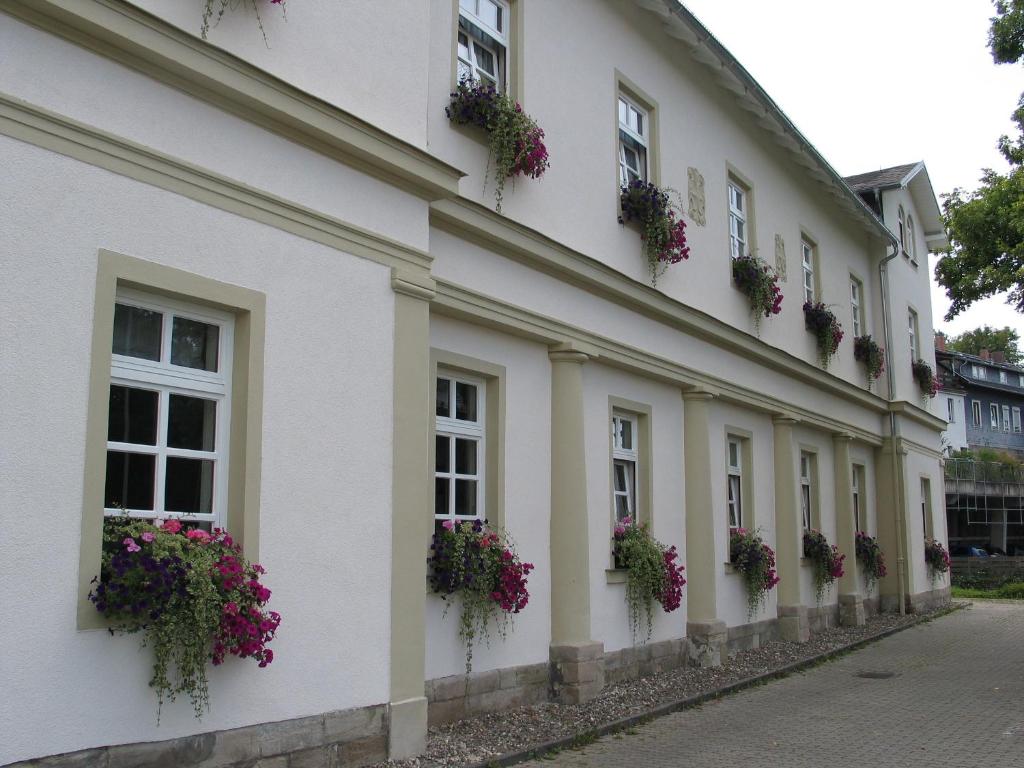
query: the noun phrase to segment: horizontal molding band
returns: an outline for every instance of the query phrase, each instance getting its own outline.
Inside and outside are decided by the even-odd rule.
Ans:
[[[669,360],[591,332],[472,291],[444,280],[436,280],[436,297],[431,303],[432,312],[505,332],[546,345],[571,342],[585,348],[592,357],[608,365],[687,390],[698,390],[713,394],[723,401],[733,403],[761,413],[773,415],[782,414],[797,419],[800,423],[832,433],[848,433],[860,442],[877,447],[883,445],[883,435],[856,425],[835,420],[793,404],[775,399],[755,390],[713,377]],[[871,409],[880,415],[885,412],[885,402],[881,400],[881,406]]]
[[[429,201],[456,195],[462,172],[419,148],[384,131],[123,0],[0,0],[0,11],[131,68],[332,159],[399,186]]]
[[[276,228],[361,258],[389,266],[424,271],[429,270],[432,259],[428,253],[342,221],[186,162],[68,118],[0,92],[0,134],[11,137]]]

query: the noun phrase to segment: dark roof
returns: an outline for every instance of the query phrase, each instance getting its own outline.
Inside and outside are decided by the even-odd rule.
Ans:
[[[899,186],[901,181],[920,163],[910,163],[876,171],[859,174],[845,178],[846,183],[856,192],[860,192],[883,188],[887,188]]]
[[[1010,372],[1024,373],[1024,366],[1015,365],[1005,361],[1001,362],[990,358],[986,359],[976,355],[964,353],[949,349],[945,350],[935,349],[937,359],[941,357],[950,358],[956,358],[981,365],[990,366],[1006,370]]]

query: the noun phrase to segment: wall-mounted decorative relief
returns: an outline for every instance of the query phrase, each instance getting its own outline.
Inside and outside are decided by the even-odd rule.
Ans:
[[[706,226],[705,203],[705,185],[704,178],[696,168],[690,167],[688,171],[688,216],[696,226]]]
[[[786,259],[785,246],[783,238],[780,234],[775,234],[775,270],[777,274],[782,281],[787,281]]]

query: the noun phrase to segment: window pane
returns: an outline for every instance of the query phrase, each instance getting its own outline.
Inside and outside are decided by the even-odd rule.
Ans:
[[[158,392],[113,385],[110,387],[108,419],[108,440],[114,442],[125,442],[150,445],[156,445],[157,430]]]
[[[477,441],[468,439],[456,438],[455,445],[455,455],[456,473],[466,475],[477,475],[477,451],[478,445]]]
[[[731,467],[739,467],[739,448],[738,444],[734,442],[729,442],[729,463]]]
[[[455,418],[459,420],[468,421],[477,421],[477,387],[473,385],[460,382],[456,382],[456,387]]]
[[[625,101],[620,98],[618,104],[618,108],[619,120],[620,124],[628,126],[628,106]]]
[[[211,451],[215,450],[216,412],[216,402],[208,399],[181,395],[171,394],[169,398],[169,412],[167,432],[167,443],[169,447],[194,450]]]
[[[435,498],[434,507],[435,515],[447,516],[449,514],[450,480],[446,478],[435,478]]]
[[[107,459],[104,504],[106,508],[122,507],[141,510],[154,510],[155,464],[155,456],[114,451],[107,451]]]
[[[625,518],[630,516],[627,498],[625,495],[615,495],[615,508],[617,521],[621,521]]]
[[[477,516],[477,481],[459,479],[455,481],[455,514],[463,516]]]
[[[173,319],[170,363],[180,366],[209,371],[218,371],[219,326],[179,317]]]
[[[168,457],[166,464],[165,509],[170,512],[193,513],[211,513],[212,509],[214,462],[210,460],[191,459]]]
[[[616,492],[623,493],[627,491],[626,478],[626,470],[623,462],[617,461],[614,464],[614,489]]]
[[[437,435],[435,439],[435,471],[443,473],[450,472],[450,438],[446,436]]]
[[[479,44],[474,43],[474,47],[476,58],[476,65],[487,74],[496,77],[495,57],[490,51]]]
[[[156,361],[160,361],[161,343],[162,314],[154,311],[116,303],[115,309],[112,351],[116,354]]]
[[[442,417],[448,417],[451,415],[450,408],[450,381],[439,377],[436,381],[436,415]]]
[[[497,5],[489,0],[484,0],[479,3],[478,15],[481,20],[496,30],[501,31],[501,17],[500,10]]]
[[[624,419],[621,422],[621,447],[626,450],[633,450],[633,425],[631,421]]]

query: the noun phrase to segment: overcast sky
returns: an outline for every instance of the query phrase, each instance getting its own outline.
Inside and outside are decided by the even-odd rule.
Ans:
[[[924,159],[937,196],[959,187],[975,189],[983,167],[1007,168],[995,145],[1000,135],[1014,132],[1010,117],[1024,88],[1024,66],[993,64],[987,44],[989,21],[994,12],[990,0],[860,0],[854,4],[813,0],[682,0],[688,7],[750,72],[839,173],[846,176]],[[1024,318],[998,297],[976,304],[948,324],[942,318],[950,303],[933,279],[932,304],[934,326],[952,335],[981,325],[1014,326],[1024,338]]]

